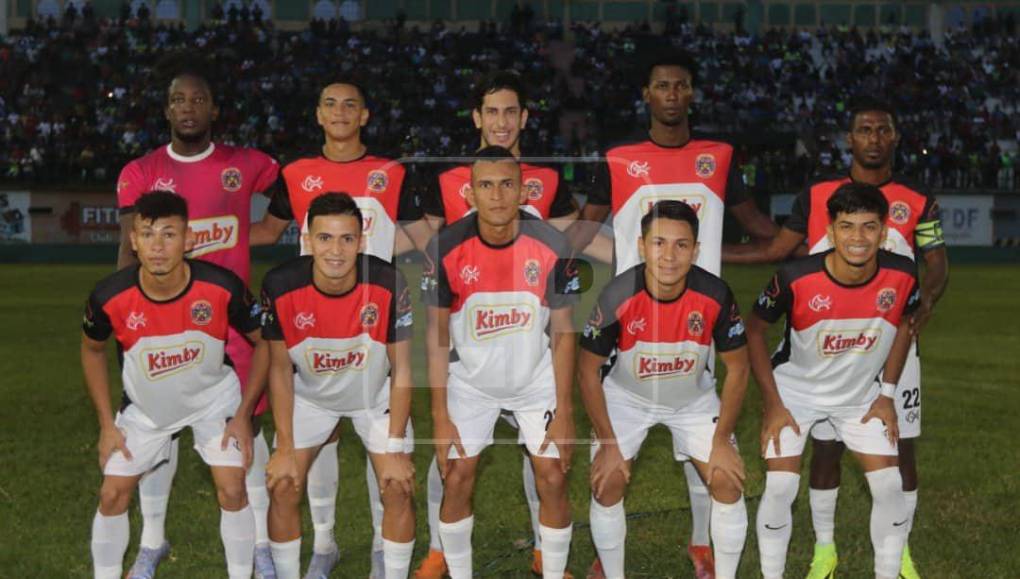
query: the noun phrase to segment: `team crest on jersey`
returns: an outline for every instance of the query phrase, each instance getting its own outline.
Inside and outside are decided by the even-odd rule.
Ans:
[[[213,309],[211,304],[205,300],[199,300],[191,303],[191,320],[195,325],[204,326],[209,324],[213,315]]]
[[[712,177],[715,173],[716,169],[716,160],[714,155],[706,153],[698,156],[695,161],[695,171],[698,177],[705,179]]]
[[[314,327],[316,322],[314,313],[310,312],[300,312],[295,315],[293,322],[295,326],[298,330],[303,330]]]
[[[687,324],[689,333],[693,336],[699,337],[704,334],[705,324],[703,316],[699,311],[692,311],[688,316]]]
[[[149,380],[158,380],[188,369],[201,363],[204,353],[204,345],[200,342],[192,341],[181,345],[145,350],[141,351],[142,365]]]
[[[524,263],[524,275],[527,285],[534,287],[539,285],[541,270],[538,260],[530,259]]]
[[[307,175],[302,182],[300,186],[306,192],[311,193],[323,189],[324,185],[324,181],[322,177],[314,175]]]
[[[879,311],[884,313],[889,311],[895,306],[897,293],[894,288],[885,288],[880,290],[876,299],[876,307]]]
[[[637,178],[649,177],[650,168],[649,163],[634,160],[627,166],[627,173],[630,177]]]
[[[235,167],[230,167],[223,170],[221,174],[221,182],[224,190],[231,192],[235,192],[240,190],[242,185],[242,178],[241,171]]]
[[[894,201],[889,208],[889,218],[895,223],[899,225],[903,225],[907,223],[910,218],[911,212],[909,207],[904,201]]]
[[[176,185],[174,179],[170,178],[163,178],[161,177],[156,179],[151,188],[153,190],[164,191],[168,191],[176,193]]]
[[[378,170],[374,170],[369,173],[367,177],[367,185],[368,189],[374,192],[382,192],[387,188],[388,182],[388,176],[384,171]]]
[[[147,320],[143,312],[135,312],[130,312],[126,322],[128,329],[132,331],[136,331],[141,327],[145,327],[147,323]]]
[[[628,323],[626,329],[629,334],[636,336],[637,334],[646,330],[646,320],[643,318],[637,318]]]
[[[359,317],[362,327],[367,328],[373,327],[377,324],[379,316],[379,311],[377,305],[371,302],[362,307]]]
[[[819,312],[831,310],[832,302],[832,296],[817,294],[809,301],[808,305],[811,310],[815,312]]]
[[[532,201],[536,201],[542,198],[544,191],[544,185],[540,178],[530,178],[525,180],[524,184],[524,188],[527,193],[528,200]]]
[[[478,281],[480,277],[480,271],[478,267],[473,265],[465,265],[460,272],[460,277],[465,285],[470,285]]]

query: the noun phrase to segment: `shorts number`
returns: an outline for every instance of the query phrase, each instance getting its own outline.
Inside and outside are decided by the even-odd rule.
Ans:
[[[547,432],[555,415],[553,411],[547,410],[544,414],[545,425],[545,429]]]
[[[919,388],[912,389],[905,389],[903,392],[904,401],[903,408],[908,410],[918,408],[920,407],[920,397]]]

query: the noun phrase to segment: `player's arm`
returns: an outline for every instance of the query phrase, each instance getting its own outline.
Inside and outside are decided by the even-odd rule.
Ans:
[[[923,252],[924,266],[924,274],[922,279],[920,305],[911,317],[911,324],[910,331],[912,335],[918,335],[923,329],[929,320],[936,304],[944,293],[948,285],[949,275],[948,253],[944,245],[937,248],[929,250]]]
[[[726,263],[751,264],[776,262],[781,261],[794,254],[804,241],[805,235],[784,227],[779,229],[777,234],[766,242],[755,242],[744,244],[724,244],[722,248],[722,260]]]
[[[294,409],[294,396],[293,367],[287,347],[283,340],[267,339],[269,354],[269,396],[276,433],[276,448],[266,466],[267,487],[271,490],[278,484],[291,483],[298,492],[304,486],[297,464],[293,433]]]
[[[261,221],[251,224],[249,235],[250,246],[269,245],[276,243],[294,218],[292,207],[290,203],[289,194],[282,179],[274,186],[274,190],[270,196],[270,203]]]
[[[708,479],[710,486],[717,472],[727,477],[742,491],[746,476],[742,459],[731,441],[741,410],[746,391],[750,368],[744,323],[732,294],[728,291],[713,329],[713,338],[718,354],[726,369],[726,375],[722,391],[720,412],[713,438],[712,448],[708,464]]]
[[[905,365],[914,336],[912,332],[912,321],[920,307],[922,298],[921,290],[915,280],[914,286],[911,292],[897,328],[897,332],[883,368],[881,376],[880,394],[874,402],[866,415],[860,421],[864,423],[873,418],[879,418],[885,424],[888,437],[893,444],[899,439],[898,422],[894,403],[895,391]]]
[[[774,238],[778,233],[780,228],[766,215],[759,210],[753,199],[749,199],[729,207],[731,213],[741,225],[744,230],[752,239],[765,240]]]
[[[246,387],[242,393],[242,400],[232,419],[227,423],[221,442],[221,449],[226,449],[230,438],[234,438],[237,442],[244,458],[244,466],[246,470],[251,464],[253,456],[253,444],[252,417],[260,399],[265,391],[268,379],[269,355],[267,342],[263,341],[260,330],[254,330],[245,334],[248,340],[253,343],[254,349]]]
[[[410,339],[405,339],[387,345],[387,353],[391,366],[389,409],[389,429],[385,461],[379,473],[380,486],[384,489],[391,483],[400,485],[406,493],[413,493],[415,472],[411,457],[404,449],[404,437],[410,416],[413,388],[411,365],[411,352]]]
[[[551,350],[556,392],[557,405],[555,414],[547,429],[547,433],[540,450],[544,451],[549,443],[555,443],[559,454],[561,468],[565,474],[570,468],[573,449],[576,439],[576,431],[573,416],[573,403],[572,388],[574,379],[575,345],[575,335],[573,330],[572,307],[567,306],[551,310],[550,319]]]
[[[590,242],[584,247],[583,254],[604,263],[611,264],[613,259],[613,240],[600,232],[597,232]],[[570,228],[578,219],[581,213],[576,210],[562,217],[552,218],[547,221],[560,231],[568,232]]]
[[[116,425],[110,399],[109,378],[106,351],[106,341],[95,340],[83,333],[81,347],[81,360],[86,386],[96,412],[100,430],[98,445],[99,461],[100,469],[104,468],[106,463],[113,452],[119,451],[129,460],[133,459],[126,445],[126,438]]]
[[[581,209],[579,218],[572,223],[565,233],[571,246],[576,254],[587,252],[589,247],[601,230],[602,224],[610,213],[610,206],[588,202]],[[605,252],[604,249],[593,248],[597,255],[591,255],[601,260]],[[611,250],[609,256],[609,261],[612,262]]]
[[[617,438],[609,417],[607,404],[601,378],[601,369],[607,358],[582,347],[578,361],[579,382],[582,400],[599,445],[591,465],[590,475],[592,492],[596,498],[601,497],[609,478],[619,470],[628,484],[630,480],[630,465],[623,457],[618,445]]]
[[[422,218],[406,223],[401,223],[400,231],[398,231],[397,242],[395,253],[399,255],[407,251],[414,249],[424,252],[432,236],[441,228],[445,221],[442,218],[426,214]]]
[[[426,341],[428,376],[431,398],[431,408],[437,461],[441,475],[445,478],[448,462],[448,456],[451,446],[456,447],[460,457],[466,456],[458,432],[449,415],[447,403],[447,387],[449,372],[450,343],[449,330],[450,308],[429,305],[427,309],[427,324]]]

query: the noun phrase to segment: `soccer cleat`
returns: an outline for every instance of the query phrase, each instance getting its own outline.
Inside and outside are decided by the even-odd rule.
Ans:
[[[448,575],[448,570],[443,552],[438,550],[430,549],[427,557],[422,562],[414,574],[414,579],[441,579]]]
[[[384,552],[381,550],[373,550],[371,554],[371,567],[369,579],[385,579],[385,565]]]
[[[332,569],[336,566],[339,561],[339,548],[334,548],[330,553],[324,554],[314,552],[307,571],[302,579],[328,579]]]
[[[832,579],[836,576],[834,572],[838,561],[835,543],[825,544],[816,544],[814,548],[814,553],[807,579]]]
[[[714,557],[711,546],[705,545],[692,545],[688,545],[688,555],[692,562],[696,579],[715,579],[714,564]]]
[[[277,579],[274,563],[272,557],[271,549],[267,543],[262,545],[256,545],[254,553],[254,579]]]
[[[156,574],[156,569],[159,564],[170,552],[170,546],[168,542],[164,542],[160,547],[155,549],[144,547],[140,547],[134,563],[128,573],[127,579],[153,579]]]
[[[606,579],[601,563],[600,559],[596,558],[593,562],[587,574],[586,579]]]
[[[902,558],[900,574],[900,579],[920,579],[920,575],[916,569],[912,560],[909,549],[909,545],[904,547]]]
[[[530,571],[535,576],[541,577],[543,573],[542,551],[534,548],[533,553],[533,562]],[[573,575],[564,570],[563,579],[573,579]]]

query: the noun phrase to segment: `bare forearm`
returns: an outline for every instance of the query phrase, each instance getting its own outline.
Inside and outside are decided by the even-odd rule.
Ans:
[[[907,357],[909,353],[911,342],[913,338],[910,331],[909,319],[905,318],[903,322],[899,325],[896,336],[884,367],[882,377],[883,382],[894,384],[898,383],[905,365]]]
[[[924,274],[921,285],[922,302],[928,304],[931,309],[937,303],[944,293],[948,285],[949,273],[948,261],[945,254],[945,249],[939,249],[933,251],[931,256],[926,256]],[[935,255],[935,252],[940,252],[942,255]]]
[[[96,412],[98,421],[101,428],[105,428],[114,425],[114,419],[110,397],[110,391],[106,355],[105,350],[96,350],[83,343],[81,350],[81,359],[87,390]]]
[[[391,438],[403,438],[410,415],[413,391],[413,384],[411,372],[410,349],[410,341],[406,340],[388,346],[391,362],[390,402],[389,403],[390,417],[389,434]]]
[[[590,368],[588,364],[584,364],[579,374],[579,379],[582,401],[593,428],[598,439],[602,440],[615,439],[615,434],[610,420],[603,386],[600,380],[598,367]]]
[[[285,366],[274,363],[269,372],[270,402],[276,429],[277,447],[293,449],[294,445],[293,432],[294,400],[294,392],[292,368],[289,363]]]
[[[575,350],[575,341],[573,333],[560,331],[554,335],[552,345],[552,354],[556,387],[557,409],[572,409],[573,404],[572,391],[574,372]]]
[[[766,406],[782,403],[775,380],[770,359],[768,353],[763,330],[754,330],[750,322],[747,329],[748,353],[752,373],[760,389],[763,401]]]
[[[448,417],[447,402],[447,385],[449,373],[449,358],[450,354],[449,337],[449,317],[448,310],[430,307],[428,311],[428,326],[426,340],[428,367],[428,376],[431,395],[431,410],[434,417]]]
[[[746,392],[748,379],[750,371],[746,362],[742,364],[727,365],[727,372],[722,391],[720,416],[716,428],[716,436],[728,437],[733,434],[739,417]]]
[[[267,387],[269,368],[269,357],[268,344],[262,340],[258,340],[255,346],[246,387],[243,393],[241,403],[236,414],[243,416],[251,416]]]

